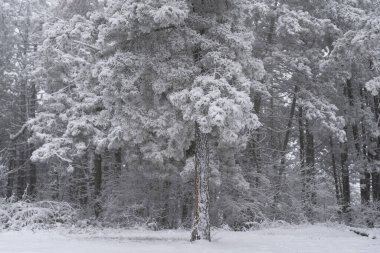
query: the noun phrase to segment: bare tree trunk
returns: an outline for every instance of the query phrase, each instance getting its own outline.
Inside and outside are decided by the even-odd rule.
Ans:
[[[345,223],[349,223],[351,219],[350,216],[350,179],[348,161],[348,145],[347,141],[341,145],[341,156],[340,154],[341,161],[342,183],[342,211],[345,219]],[[352,79],[347,79],[345,88],[344,89],[344,94],[348,99],[350,109],[354,106],[354,98],[352,86]],[[347,121],[344,130],[347,136],[349,136],[348,131],[349,126]],[[347,112],[344,113],[347,115]]]
[[[123,163],[122,165],[122,149],[120,148],[115,152],[114,156],[115,162],[114,167],[114,171],[118,177],[121,175]]]
[[[368,205],[370,201],[370,192],[371,182],[370,184],[371,177],[369,173],[365,172],[363,173],[361,173],[360,184],[361,190],[360,188],[361,198],[361,203],[364,205]]]
[[[208,134],[202,133],[200,129],[198,124],[196,122],[195,127],[195,140],[196,144],[195,163],[195,182],[194,186],[193,207],[193,220],[191,237],[191,241],[200,240],[206,240],[211,241],[210,230],[209,205],[209,175],[210,177],[209,159]]]
[[[372,194],[373,202],[377,202],[380,201],[380,173],[375,170],[373,171],[372,172]],[[379,127],[380,125],[380,96],[378,95],[374,97],[375,117],[376,121]],[[380,137],[377,137],[377,143],[376,160],[380,162]]]
[[[101,200],[100,201],[101,196],[102,180],[102,156],[99,154],[94,153],[94,191],[95,199],[94,210],[96,218],[100,218],[99,217],[102,211]]]
[[[280,152],[281,157],[280,164],[278,172],[277,189],[275,197],[275,202],[279,201],[282,190],[283,178],[284,170],[285,172],[286,153],[288,146],[290,138],[290,134],[292,129],[294,114],[295,116],[295,112],[297,101],[297,94],[299,90],[298,86],[295,86],[293,99],[292,100],[289,119],[287,125],[287,129],[286,129],[284,141],[281,149]]]
[[[17,179],[16,194],[17,199],[19,200],[23,199],[24,194],[27,189],[27,187],[25,175],[25,154],[23,148],[24,147],[20,147],[21,150],[17,150],[16,152],[17,156],[17,171],[16,175]]]
[[[363,204],[367,204],[370,202],[371,186],[371,175],[369,172],[368,167],[366,164],[363,169],[363,173],[361,176],[360,184],[361,186],[361,200]],[[363,158],[362,158],[365,163],[364,164],[367,162],[371,163],[373,159],[369,154],[368,149],[368,135],[366,131],[365,119],[364,115],[361,119],[361,123],[362,143],[361,147],[361,151]],[[365,108],[368,104],[368,96],[365,95],[365,91],[366,92],[364,87],[360,87],[361,106],[361,110],[365,112]]]
[[[307,199],[307,204],[306,213],[309,220],[309,221],[313,222],[314,220],[313,213],[313,209],[316,205],[315,178],[316,174],[315,167],[315,157],[314,142],[314,138],[313,133],[312,133],[310,128],[310,124],[308,120],[305,121],[306,137],[306,151],[305,155],[306,161],[306,185],[307,193],[306,191]]]
[[[89,201],[89,191],[88,174],[89,164],[86,159],[86,162],[84,163],[81,162],[79,166],[76,168],[74,168],[74,174],[73,176],[75,180],[73,183],[76,190],[75,192],[73,201],[79,200],[79,202],[81,206],[86,206],[87,208]],[[87,154],[87,157],[89,161],[90,159],[90,154]]]
[[[36,198],[37,192],[36,186],[37,182],[37,173],[36,166],[30,159],[31,156],[35,149],[34,145],[29,143],[27,144],[28,152],[28,156],[29,178],[29,183],[28,194],[32,200]],[[29,118],[35,118],[36,116],[37,102],[37,91],[35,82],[32,82],[30,88],[30,99],[29,114]],[[27,134],[28,138],[31,135],[30,131],[27,131],[28,135]],[[36,52],[38,47],[34,46],[34,52]]]
[[[30,134],[27,130],[26,123],[30,117],[35,117],[36,101],[37,97],[36,86],[32,83],[30,87],[30,78],[29,73],[30,63],[29,54],[30,46],[31,9],[31,3],[26,1],[26,12],[24,30],[20,29],[20,35],[22,38],[22,46],[20,46],[19,51],[21,61],[19,62],[22,70],[19,74],[20,96],[20,123],[24,126],[20,129],[25,129],[19,132],[20,136],[13,137],[20,140],[15,144],[18,155],[17,185],[16,190],[16,195],[18,199],[28,196],[29,198],[34,199],[36,195],[36,167],[30,160],[31,153],[33,152],[33,146],[28,144],[28,138]]]
[[[348,157],[348,150],[347,143],[343,143],[341,149],[341,156],[340,154],[341,161],[342,181],[342,211],[344,215],[345,221],[347,224],[350,220],[349,214],[350,210],[350,186],[349,181],[350,183],[349,168],[347,163]],[[347,131],[347,127],[345,127],[346,129]]]
[[[14,182],[14,175],[15,177],[14,171],[16,167],[16,151],[14,145],[10,151],[10,156],[9,163],[7,180],[6,195],[7,198],[11,198],[13,194]]]
[[[330,143],[331,155],[333,174],[334,179],[335,193],[338,206],[339,205],[341,204],[341,196],[338,177],[337,170],[335,154],[334,148],[333,141],[332,137],[330,137]]]
[[[372,191],[373,201],[376,202],[380,201],[380,176],[378,172],[373,172],[372,175]]]
[[[253,148],[254,156],[256,167],[256,171],[257,175],[255,179],[256,183],[256,187],[259,187],[260,185],[260,175],[262,171],[261,170],[261,155],[259,147],[259,142],[261,138],[260,129],[257,130],[256,138],[252,137],[253,139]],[[257,116],[259,117],[261,108],[261,96],[260,94],[256,94],[254,98],[254,109]]]
[[[298,116],[299,136],[299,143],[300,149],[299,147],[300,162],[300,166],[302,182],[302,201],[305,207],[306,203],[306,182],[305,177],[306,173],[305,162],[305,129],[303,117],[303,108],[300,106],[298,110],[299,114]]]

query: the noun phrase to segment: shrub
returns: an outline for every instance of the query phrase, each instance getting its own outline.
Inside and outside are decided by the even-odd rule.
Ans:
[[[32,202],[22,201],[14,202],[4,199],[0,199],[0,216],[1,228],[4,229],[19,230],[23,228],[39,229],[53,227],[59,224],[73,224],[77,218],[77,213],[75,209],[71,207],[68,203],[62,202],[45,201],[30,203]]]

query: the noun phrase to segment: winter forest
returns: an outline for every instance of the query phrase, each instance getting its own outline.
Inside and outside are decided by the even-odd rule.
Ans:
[[[184,231],[186,241],[213,240],[212,231],[255,231],[271,227],[298,226],[317,224],[334,224],[356,239],[379,244],[370,234],[380,226],[380,0],[370,0],[0,0],[0,230],[5,234],[25,229],[50,229],[64,226],[81,229],[124,229],[139,228],[150,233],[164,231]]]

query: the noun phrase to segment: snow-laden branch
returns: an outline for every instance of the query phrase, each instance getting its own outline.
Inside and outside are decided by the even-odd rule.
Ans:
[[[55,151],[54,154],[60,159],[71,164],[73,161],[71,159],[67,158],[65,158],[60,155]]]

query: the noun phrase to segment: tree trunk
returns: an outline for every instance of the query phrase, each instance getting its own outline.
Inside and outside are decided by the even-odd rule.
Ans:
[[[94,210],[96,218],[100,218],[99,217],[102,211],[101,200],[100,201],[101,196],[102,178],[102,158],[100,154],[96,154],[95,152],[94,157],[94,191],[95,199]]]
[[[28,152],[28,156],[29,178],[29,183],[28,194],[33,201],[36,198],[37,192],[36,186],[37,182],[37,173],[36,166],[30,159],[31,156],[35,149],[34,145],[32,144],[27,144]],[[31,93],[30,99],[29,114],[29,118],[35,118],[36,114],[37,104],[37,91],[35,82],[32,82],[30,88],[30,95]],[[26,136],[31,136],[31,135],[30,131],[27,131],[28,135]],[[34,47],[34,52],[36,52],[38,47]]]
[[[16,177],[17,177],[16,194],[17,199],[19,200],[23,199],[25,191],[26,189],[27,191],[27,186],[25,178],[25,164],[24,153],[23,146],[22,146],[18,149],[22,149],[16,151],[17,166],[17,170]]]
[[[313,213],[313,209],[316,205],[315,179],[316,174],[315,169],[315,157],[314,142],[314,138],[313,133],[312,133],[310,128],[310,124],[308,120],[305,121],[306,137],[306,151],[305,155],[306,161],[306,171],[305,175],[306,179],[306,186],[307,192],[306,190],[307,201],[306,214],[309,220],[309,221],[313,222],[314,220]]]
[[[297,100],[297,94],[299,90],[298,86],[295,86],[294,93],[291,106],[289,119],[287,125],[287,129],[286,129],[284,141],[282,147],[280,151],[281,161],[280,159],[280,164],[278,172],[277,189],[275,196],[275,202],[279,201],[282,190],[282,183],[284,171],[285,171],[286,153],[288,146],[289,141],[290,139],[290,135],[293,123],[293,118],[294,118]]]
[[[373,172],[372,175],[372,193],[373,201],[376,202],[380,201],[380,176],[378,172]]]
[[[370,201],[370,172],[369,174],[365,163],[366,161],[363,159],[367,156],[366,153],[365,146],[360,145],[359,136],[359,131],[357,123],[354,123],[352,127],[353,134],[357,156],[357,161],[362,161],[361,166],[364,166],[361,168],[360,175],[360,189],[361,203],[364,205],[368,205]],[[365,133],[366,132],[363,132],[363,137]]]
[[[259,142],[261,138],[260,129],[257,130],[256,138],[252,137],[253,139],[253,153],[255,161],[256,167],[256,171],[257,175],[255,179],[256,183],[256,187],[259,187],[260,185],[260,175],[262,171],[261,170],[261,155],[260,150],[258,146]],[[254,109],[257,116],[259,117],[261,108],[261,103],[262,101],[261,96],[260,94],[256,94],[254,98]]]
[[[335,154],[334,149],[333,141],[332,137],[330,137],[330,141],[331,155],[332,163],[333,175],[334,179],[335,193],[338,206],[339,205],[341,204],[340,190],[338,177],[337,170]]]
[[[300,106],[298,110],[299,114],[298,120],[299,132],[299,143],[300,149],[299,147],[300,163],[300,168],[302,183],[302,201],[305,206],[306,202],[306,182],[305,177],[306,173],[305,168],[305,130],[303,116],[303,108]]]
[[[350,216],[350,178],[349,174],[348,155],[348,145],[347,141],[342,144],[341,151],[341,157],[340,155],[341,161],[342,183],[342,211],[344,216],[345,224],[349,223],[351,219]],[[346,80],[346,85],[344,89],[344,94],[348,99],[348,105],[351,111],[354,106],[354,98],[352,86],[352,82],[351,78]],[[348,131],[349,126],[347,121],[344,129],[346,136],[349,136]],[[347,115],[347,111],[345,111],[346,117]]]
[[[115,152],[114,157],[115,161],[114,168],[115,173],[117,177],[120,177],[122,170],[122,149],[120,148]]]
[[[347,143],[343,143],[345,144],[342,144],[341,153],[340,158],[341,156],[341,161],[342,181],[342,211],[344,215],[345,221],[347,224],[350,220],[349,214],[350,210],[350,186],[349,182],[350,182],[349,172],[349,168],[347,163],[348,157],[348,150]],[[345,127],[346,129],[347,131],[347,127]]]
[[[16,152],[15,147],[11,147],[13,148],[9,151],[11,152],[10,157],[8,171],[7,179],[6,196],[7,198],[11,198],[13,194],[14,180],[14,172],[16,165]]]
[[[376,167],[372,172],[372,192],[373,202],[377,202],[380,201],[380,175],[378,171],[377,172],[378,167],[376,165]],[[380,125],[380,96],[378,95],[374,97],[375,117],[375,118],[379,128]],[[377,137],[377,141],[376,160],[380,162],[380,137]]]
[[[370,201],[370,189],[371,185],[370,180],[371,178],[370,173],[366,172],[360,174],[360,183],[361,203],[364,205],[368,205]]]
[[[210,176],[209,159],[208,134],[202,133],[200,129],[198,124],[196,122],[195,127],[195,140],[196,144],[195,165],[195,180],[194,185],[193,208],[193,220],[191,237],[191,241],[200,240],[206,240],[211,241],[210,230],[209,205],[209,178]]]

